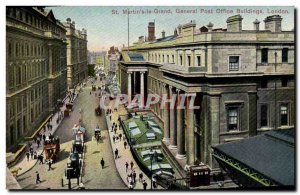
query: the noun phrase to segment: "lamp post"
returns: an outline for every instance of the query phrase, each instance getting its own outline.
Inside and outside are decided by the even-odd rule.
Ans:
[[[155,151],[150,153],[151,167],[151,191],[153,188],[153,179],[152,176],[153,178],[152,168],[153,160],[155,160],[156,162],[157,158],[157,152]]]

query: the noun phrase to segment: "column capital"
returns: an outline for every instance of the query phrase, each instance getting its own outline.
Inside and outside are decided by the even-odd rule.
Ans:
[[[140,71],[140,74],[145,74],[145,71]]]
[[[132,74],[134,72],[131,71],[127,71],[127,74]]]
[[[169,90],[172,90],[173,86],[169,85]]]
[[[177,88],[176,87],[176,92],[179,93],[180,93],[181,89]]]
[[[166,83],[162,82],[163,87],[166,87]]]

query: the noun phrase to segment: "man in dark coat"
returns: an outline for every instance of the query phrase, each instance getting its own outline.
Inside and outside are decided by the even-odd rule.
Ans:
[[[100,162],[102,169],[104,168],[104,164],[105,164],[103,157]]]
[[[36,171],[36,184],[41,183],[40,176],[38,171]]]

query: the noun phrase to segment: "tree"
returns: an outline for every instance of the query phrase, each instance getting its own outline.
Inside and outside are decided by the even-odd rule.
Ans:
[[[95,70],[94,67],[95,69],[95,64],[88,64],[88,76],[95,76]]]

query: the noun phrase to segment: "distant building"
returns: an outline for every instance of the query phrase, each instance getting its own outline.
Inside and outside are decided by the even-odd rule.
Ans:
[[[166,36],[164,31],[160,38],[155,38],[155,23],[149,23],[148,30],[148,38],[140,37],[138,42],[129,48],[121,52],[119,68],[121,91],[129,95],[130,100],[136,94],[140,94],[144,97],[151,93],[162,95],[167,93],[169,98],[174,94],[191,93],[196,94],[195,106],[200,106],[200,109],[191,110],[187,109],[160,109],[160,102],[152,106],[152,110],[159,119],[164,128],[163,148],[174,166],[185,178],[184,166],[196,164],[202,162],[214,169],[218,167],[211,154],[211,147],[219,144],[242,139],[273,129],[283,129],[293,127],[295,123],[295,95],[294,54],[295,46],[294,31],[281,31],[281,22],[282,18],[278,15],[270,16],[265,19],[265,30],[260,30],[258,20],[254,21],[254,30],[242,30],[242,23],[243,18],[239,15],[227,18],[227,29],[218,28],[214,29],[212,23],[197,29],[195,21],[180,25],[174,30],[174,34]],[[185,102],[186,107],[191,103],[188,98]]]
[[[76,30],[75,25],[75,21],[71,21],[71,19],[67,17],[67,22],[63,23],[67,31],[66,35],[67,39],[68,46],[67,47],[67,78],[68,86],[69,88],[73,88],[79,83],[83,81],[87,76],[87,70],[88,70],[87,66],[88,62],[87,55],[87,31],[84,29],[80,30]]]
[[[6,95],[7,114],[6,119],[6,138],[7,150],[11,149],[15,146],[26,136],[30,136],[36,129],[55,109],[57,105],[57,100],[63,98],[67,91],[67,84],[66,80],[67,76],[66,41],[66,31],[62,23],[54,17],[53,12],[42,7],[6,7]]]
[[[108,78],[112,78],[118,75],[116,75],[118,71],[117,72],[118,68],[118,60],[120,56],[120,53],[117,47],[112,46],[112,48],[111,46],[109,51],[108,49],[106,56],[107,54],[108,64]]]

